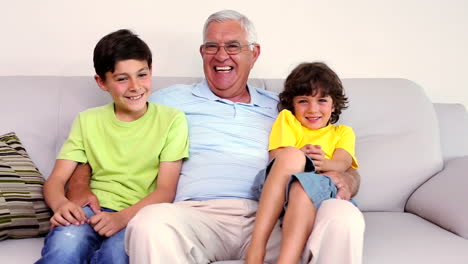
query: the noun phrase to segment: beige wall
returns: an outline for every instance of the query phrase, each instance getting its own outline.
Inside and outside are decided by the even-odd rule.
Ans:
[[[114,1],[88,0],[76,1],[58,0],[2,1],[0,52],[0,75],[92,75],[92,49],[100,37],[119,28],[130,28],[140,35],[152,48],[156,62],[154,75],[167,76],[202,76],[202,69],[198,49],[201,42],[201,31],[204,20],[212,12],[227,8],[241,11],[252,19],[256,25],[262,49],[262,54],[252,73],[251,77],[282,78],[300,61],[319,60],[328,63],[342,77],[398,77],[410,79],[422,85],[434,102],[459,102],[468,107],[468,39],[468,1],[464,0],[358,0],[326,1],[304,0],[259,1],[251,0],[221,1],[182,1],[178,0],[160,1],[150,0]]]

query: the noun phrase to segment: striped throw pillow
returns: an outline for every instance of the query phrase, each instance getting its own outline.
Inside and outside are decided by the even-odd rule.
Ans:
[[[45,204],[42,191],[44,181],[43,177],[29,157],[16,134],[12,132],[4,135],[0,135],[0,240],[11,238],[23,238],[39,236],[47,233],[49,229],[50,210]]]

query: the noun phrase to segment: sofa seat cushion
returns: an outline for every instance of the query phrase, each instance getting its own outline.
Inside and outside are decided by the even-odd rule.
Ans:
[[[44,238],[40,237],[40,238],[15,239],[11,239],[0,241],[0,263],[11,263],[20,264],[35,263],[39,259],[41,255],[41,251],[44,243]]]
[[[375,264],[414,263],[437,264],[443,263],[460,264],[464,264],[468,263],[468,241],[429,222],[420,217],[410,213],[388,212],[366,212],[364,215],[366,223],[366,227],[364,245],[363,263]]]

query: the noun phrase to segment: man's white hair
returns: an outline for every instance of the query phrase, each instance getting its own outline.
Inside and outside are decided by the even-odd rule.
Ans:
[[[215,22],[238,21],[247,34],[247,39],[248,43],[256,43],[257,39],[256,32],[253,23],[244,15],[236,11],[232,10],[223,10],[212,14],[207,19],[204,25],[203,32],[203,41],[205,42],[206,39],[207,29],[210,23]]]

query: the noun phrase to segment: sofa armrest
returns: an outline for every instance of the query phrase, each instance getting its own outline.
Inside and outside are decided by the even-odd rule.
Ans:
[[[413,213],[449,231],[468,239],[468,212],[467,208],[468,202],[468,156],[465,156],[447,161],[443,170],[430,179],[417,189],[410,197],[406,205],[406,211]]]

